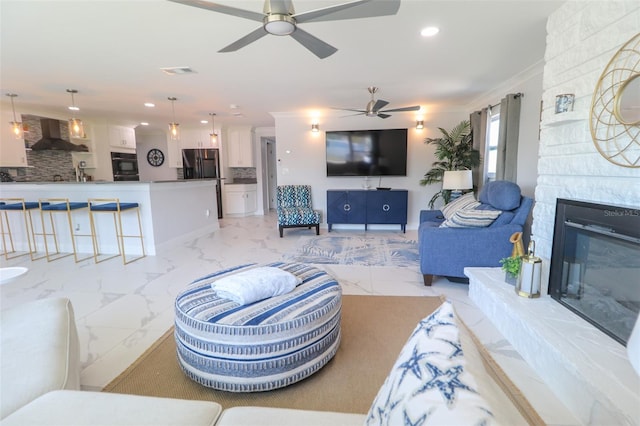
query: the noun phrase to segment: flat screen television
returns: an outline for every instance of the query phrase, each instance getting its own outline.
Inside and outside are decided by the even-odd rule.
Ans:
[[[384,129],[380,130],[326,131],[326,161],[328,177],[345,176],[406,176],[407,156],[407,129]]]

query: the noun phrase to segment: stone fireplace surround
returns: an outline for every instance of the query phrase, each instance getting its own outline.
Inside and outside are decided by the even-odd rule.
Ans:
[[[539,376],[557,397],[576,417],[582,424],[603,425],[636,425],[640,416],[640,378],[629,362],[625,347],[545,294],[537,299],[529,299],[517,296],[512,286],[504,282],[504,272],[499,268],[465,268],[465,273],[469,278],[469,297]]]
[[[587,2],[569,1],[562,4],[548,19],[543,82],[537,180],[533,213],[532,236],[536,243],[536,253],[543,260],[542,297],[533,301],[518,297],[511,286],[506,287],[500,269],[469,268],[467,274],[470,278],[469,296],[552,390],[560,401],[584,424],[610,425],[637,424],[640,417],[640,379],[629,363],[623,346],[546,295],[552,247],[556,200],[560,198],[586,200],[597,203],[640,207],[639,169],[620,167],[604,159],[594,146],[589,127],[591,99],[599,77],[617,50],[639,32],[640,24],[640,3],[635,0]],[[553,106],[557,94],[575,93],[574,111],[556,114]]]

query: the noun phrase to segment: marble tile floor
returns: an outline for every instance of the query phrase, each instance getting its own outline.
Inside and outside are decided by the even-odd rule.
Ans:
[[[49,263],[44,259],[33,262],[26,256],[7,261],[2,258],[0,266],[26,266],[30,271],[15,281],[0,286],[0,308],[5,309],[31,300],[52,297],[68,297],[73,303],[80,342],[82,367],[81,384],[83,389],[100,390],[134,361],[173,324],[173,304],[176,294],[194,279],[216,270],[244,263],[279,261],[284,253],[293,248],[301,236],[308,236],[311,231],[301,228],[286,229],[284,239],[278,236],[274,213],[263,216],[221,219],[219,230],[186,242],[176,243],[162,249],[157,254],[126,265],[117,258],[95,265],[92,260],[76,263],[69,257]],[[448,282],[445,278],[436,278],[432,287],[424,287],[418,268],[341,265],[316,265],[332,274],[342,284],[344,294],[416,296],[432,296],[443,295],[453,302],[459,314],[491,352],[499,363],[527,372],[522,360],[468,297],[468,285]],[[547,399],[550,395],[534,372],[522,375],[517,386],[529,388],[535,397]],[[400,232],[368,230],[367,235],[378,233],[399,238],[417,239],[417,230],[409,230],[404,234]],[[333,229],[332,235],[363,235],[365,231]]]

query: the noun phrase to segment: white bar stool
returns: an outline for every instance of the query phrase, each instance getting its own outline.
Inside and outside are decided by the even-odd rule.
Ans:
[[[140,259],[146,256],[143,239],[139,207],[138,203],[131,202],[121,203],[118,198],[104,198],[100,199],[88,199],[91,224],[94,244],[94,262],[98,263],[118,256],[122,256],[123,264],[127,264]],[[115,233],[118,247],[118,254],[99,259],[100,256],[104,256],[99,252],[98,235],[95,213],[111,213],[113,217]],[[138,235],[125,235],[122,223],[122,214],[127,211],[135,211],[137,216],[138,228]],[[142,255],[127,259],[125,247],[125,238],[135,238],[140,240],[140,243]]]

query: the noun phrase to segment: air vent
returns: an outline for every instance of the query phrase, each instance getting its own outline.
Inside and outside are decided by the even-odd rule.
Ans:
[[[163,72],[169,75],[176,75],[189,74],[198,73],[189,67],[168,67],[166,68],[160,68]]]

